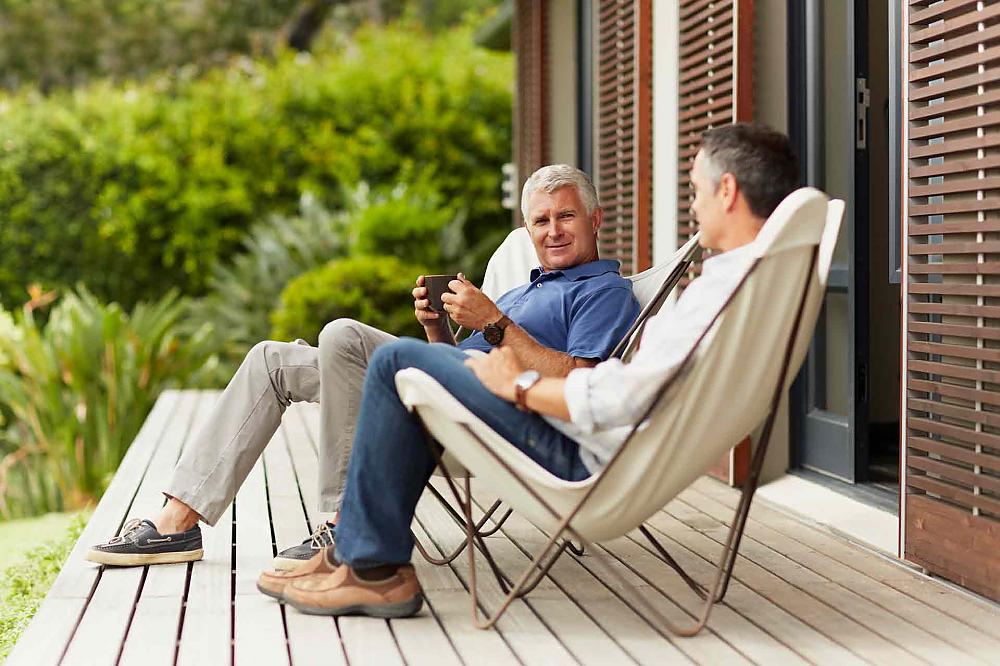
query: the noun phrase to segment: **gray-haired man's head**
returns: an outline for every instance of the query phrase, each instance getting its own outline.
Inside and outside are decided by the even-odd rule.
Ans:
[[[522,189],[521,206],[522,215],[526,221],[529,217],[529,199],[535,192],[540,190],[549,193],[566,186],[572,186],[576,188],[580,197],[586,208],[586,212],[589,216],[600,205],[595,187],[587,174],[581,170],[568,164],[554,164],[541,167],[528,177]]]
[[[597,232],[603,218],[596,191],[589,177],[582,171],[570,165],[556,164],[540,168],[526,180],[522,190],[521,208],[525,223],[543,268],[547,270],[565,269],[598,259]]]

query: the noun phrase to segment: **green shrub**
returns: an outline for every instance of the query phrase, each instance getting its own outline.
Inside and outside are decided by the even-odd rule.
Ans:
[[[220,362],[214,373],[204,378],[209,386],[224,386],[252,345],[267,338],[270,332],[270,314],[279,303],[282,290],[294,278],[345,253],[347,220],[343,213],[330,213],[312,195],[303,195],[298,216],[271,215],[266,221],[255,224],[243,242],[243,251],[225,260],[219,259],[212,268],[206,296],[191,301],[183,326],[185,330],[196,331],[208,325],[212,329],[213,348],[218,354]]]
[[[5,569],[0,580],[0,662],[6,658],[34,615],[65,562],[86,524],[86,516],[80,513],[63,537],[41,544],[20,562]]]
[[[303,275],[290,282],[282,294],[280,305],[271,316],[273,338],[287,340],[302,338],[313,344],[317,343],[319,333],[327,322],[340,318],[351,318],[396,335],[423,336],[423,330],[414,317],[412,291],[416,277],[427,272],[422,268],[402,262],[394,257],[380,256],[368,256],[336,260]]]
[[[271,213],[292,214],[302,191],[314,192],[329,209],[342,209],[344,187],[366,180],[374,189],[402,183],[429,183],[450,208],[468,213],[465,234],[469,247],[479,247],[485,238],[509,226],[509,215],[499,207],[500,165],[510,157],[511,59],[473,47],[467,29],[432,38],[412,29],[365,30],[343,46],[303,57],[283,56],[270,65],[245,61],[196,79],[180,76],[120,87],[105,83],[44,98],[24,93],[0,102],[0,300],[9,307],[24,301],[24,285],[37,281],[47,287],[62,287],[82,281],[100,298],[130,304],[156,298],[173,286],[188,294],[202,294],[213,261],[233,255],[252,223]]]
[[[177,326],[186,304],[173,292],[153,304],[139,304],[128,314],[118,304],[103,305],[85,289],[63,296],[44,325],[36,324],[33,306],[42,299],[37,299],[14,317],[0,310],[0,401],[7,421],[0,436],[0,452],[6,455],[0,473],[0,516],[13,517],[84,507],[99,498],[161,391],[197,377],[210,357],[208,330],[181,337]]]
[[[387,255],[396,257],[404,261],[429,266],[440,266],[440,272],[447,268],[446,262],[461,252],[463,214],[456,214],[453,209],[444,206],[439,194],[403,186],[395,188],[388,196],[365,196],[366,192],[362,191],[362,204],[356,205],[350,221],[350,253],[354,255]]]
[[[227,261],[218,261],[209,280],[209,294],[193,301],[185,325],[195,330],[207,324],[212,326],[221,361],[214,376],[207,378],[212,386],[224,385],[252,345],[268,337],[271,330],[270,313],[278,307],[282,292],[292,279],[346,255],[393,255],[405,263],[429,267],[434,272],[463,270],[469,254],[464,239],[464,216],[442,205],[442,197],[427,186],[408,186],[401,184],[386,192],[373,192],[364,183],[347,194],[348,210],[331,213],[311,196],[303,196],[298,217],[275,216],[255,226],[244,243],[244,252]],[[406,304],[405,297],[394,305]]]

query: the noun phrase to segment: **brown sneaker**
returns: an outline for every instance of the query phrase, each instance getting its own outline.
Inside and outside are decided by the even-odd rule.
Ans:
[[[302,580],[312,576],[330,575],[340,566],[334,556],[333,547],[328,547],[320,550],[310,559],[300,564],[296,569],[289,571],[265,571],[258,578],[257,587],[259,591],[267,595],[283,601],[283,596],[287,585],[295,581]]]
[[[412,616],[421,609],[423,601],[422,590],[412,565],[402,565],[397,572],[387,579],[379,581],[367,581],[360,579],[348,565],[340,565],[333,574],[303,578],[289,585],[285,591],[285,602],[303,613],[317,615],[354,615],[358,614],[382,618],[396,618]]]

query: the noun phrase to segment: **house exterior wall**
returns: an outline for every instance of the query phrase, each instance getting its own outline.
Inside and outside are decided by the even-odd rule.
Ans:
[[[576,0],[550,0],[548,6],[548,38],[546,42],[549,86],[547,104],[549,118],[556,121],[549,123],[548,144],[549,163],[564,163],[577,165],[578,152],[577,147],[577,98],[578,65],[576,28],[578,24]],[[522,180],[529,175],[523,173]]]
[[[663,261],[678,248],[677,210],[678,192],[678,154],[676,137],[678,132],[678,39],[677,26],[679,13],[677,2],[654,4],[653,15],[653,155],[652,163],[653,194],[653,238],[652,257],[654,264]]]

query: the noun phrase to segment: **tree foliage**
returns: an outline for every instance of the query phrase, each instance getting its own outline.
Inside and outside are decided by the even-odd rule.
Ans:
[[[471,247],[510,223],[499,203],[500,165],[509,158],[511,135],[510,58],[473,47],[467,29],[432,37],[417,31],[398,27],[363,31],[347,44],[312,55],[283,57],[272,64],[248,62],[199,77],[164,77],[125,87],[104,83],[44,98],[25,93],[0,103],[0,299],[9,307],[24,301],[24,286],[35,281],[55,288],[83,281],[99,297],[128,305],[158,296],[174,286],[189,294],[202,294],[212,263],[233,254],[253,222],[273,213],[293,213],[303,191],[313,192],[327,208],[342,209],[345,189],[362,180],[376,188],[402,183],[429,183],[450,207],[467,215],[465,233]]]

